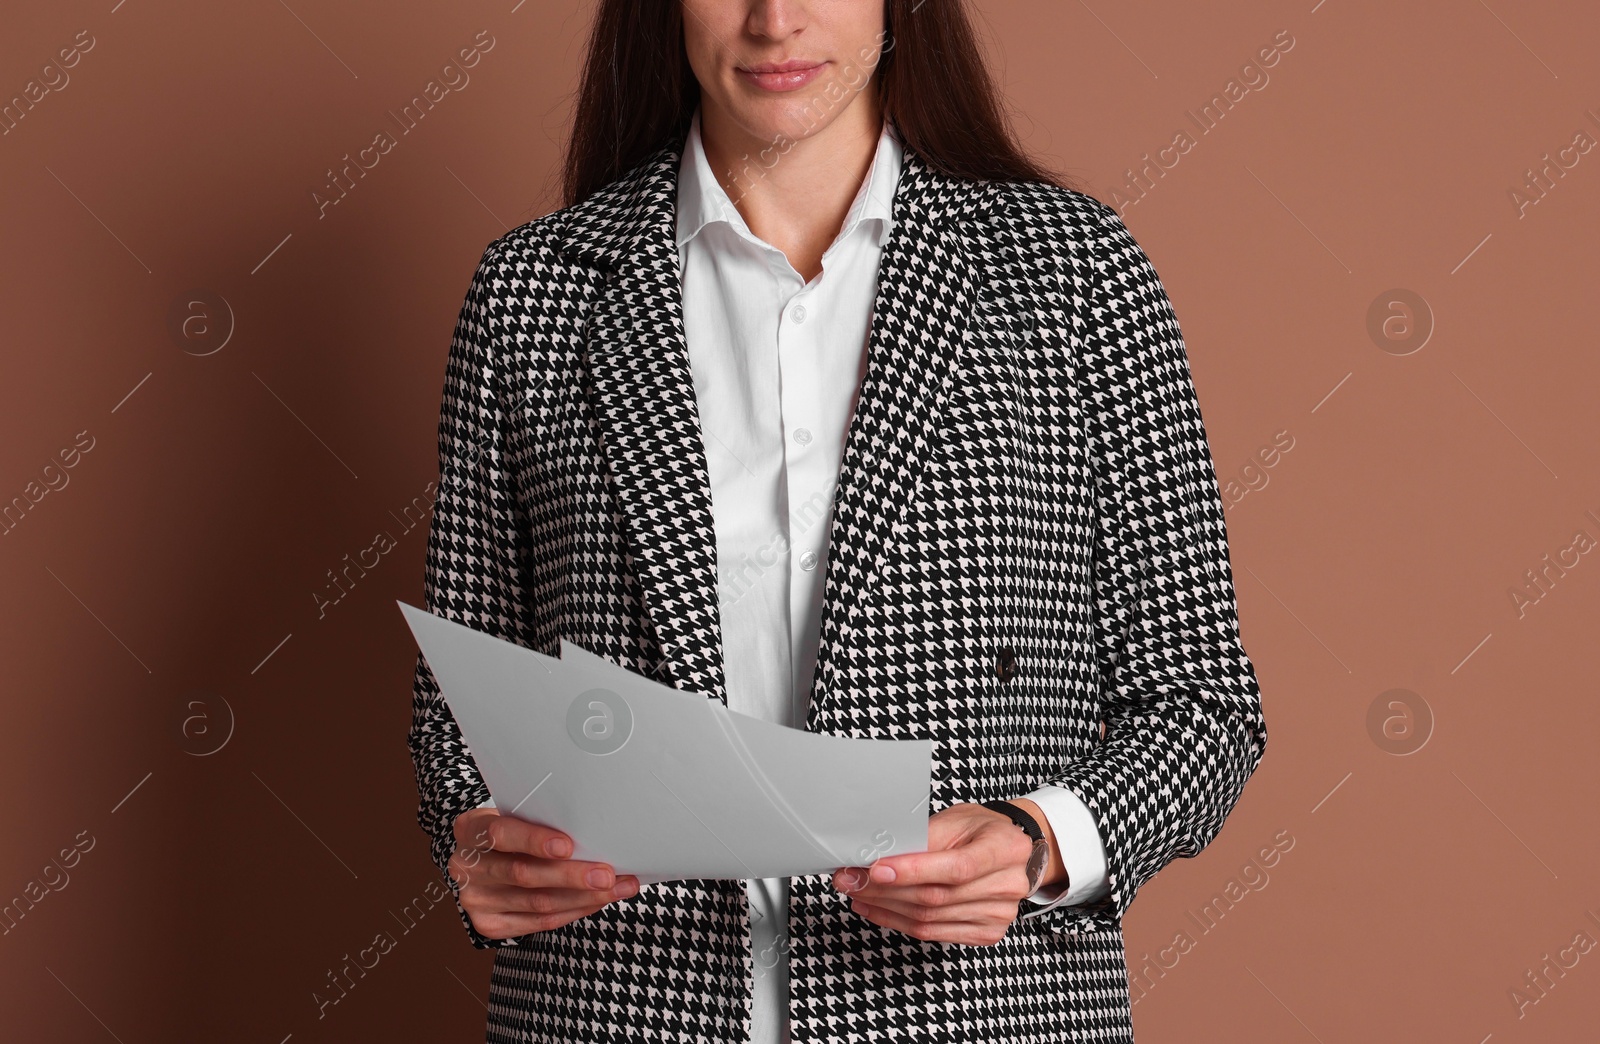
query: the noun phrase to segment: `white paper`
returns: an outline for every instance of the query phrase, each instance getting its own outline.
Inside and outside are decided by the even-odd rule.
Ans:
[[[559,660],[399,602],[500,812],[558,828],[573,838],[575,859],[604,861],[645,883],[684,879],[737,879],[804,875],[869,864],[880,856],[926,851],[932,751],[931,740],[872,740],[817,734],[730,711],[717,699],[664,686],[563,640]]]

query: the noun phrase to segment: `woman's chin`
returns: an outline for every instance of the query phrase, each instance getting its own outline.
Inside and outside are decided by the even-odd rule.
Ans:
[[[822,100],[797,96],[804,92],[796,92],[797,95],[742,99],[732,109],[733,122],[750,138],[765,142],[799,141],[821,132],[837,117],[843,106],[835,103],[831,107]]]

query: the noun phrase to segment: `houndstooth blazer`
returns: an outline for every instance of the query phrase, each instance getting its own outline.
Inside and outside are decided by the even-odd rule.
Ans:
[[[881,266],[865,373],[844,450],[827,557],[819,659],[805,728],[843,736],[933,740],[932,813],[955,804],[1019,796],[1047,782],[1070,786],[1093,812],[1108,853],[1108,898],[1018,921],[994,947],[925,942],[864,920],[823,874],[793,878],[787,928],[794,1042],[1131,1042],[1133,1029],[1121,921],[1138,889],[1173,858],[1195,856],[1217,834],[1263,755],[1266,735],[1256,674],[1240,642],[1223,509],[1178,323],[1153,267],[1112,208],[1080,192],[1040,184],[966,181],[939,172],[908,147]],[[666,145],[595,196],[514,229],[488,245],[473,277],[449,348],[439,429],[440,479],[427,550],[425,592],[430,611],[554,656],[563,636],[659,681],[725,702],[710,491],[685,340],[674,225],[679,143]],[[638,895],[552,931],[497,942],[466,926],[474,945],[497,948],[490,990],[489,1042],[747,1041],[752,982],[747,895],[739,880],[696,880],[645,884]],[[443,870],[452,852],[452,820],[488,795],[426,662],[418,657],[410,741],[433,858]]]

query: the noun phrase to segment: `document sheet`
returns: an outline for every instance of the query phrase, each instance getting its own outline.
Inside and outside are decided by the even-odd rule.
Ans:
[[[555,658],[399,602],[402,611],[500,812],[554,827],[573,837],[575,859],[604,861],[645,883],[683,879],[738,879],[804,875],[869,864],[880,856],[926,851],[932,741],[846,738],[809,732],[733,712],[715,698],[666,686],[564,640]]]

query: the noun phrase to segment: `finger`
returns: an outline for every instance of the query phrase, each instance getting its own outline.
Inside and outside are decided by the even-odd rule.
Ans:
[[[469,872],[472,881],[488,884],[510,885],[525,888],[610,889],[617,878],[613,868],[604,862],[548,859],[499,852],[484,853],[476,868]]]
[[[859,915],[874,923],[924,941],[989,946],[1001,941],[1009,929],[1010,922],[996,923],[992,920],[982,922],[962,921],[948,921],[926,922],[914,920],[894,910],[862,903],[857,900],[851,906]]]
[[[508,858],[503,854],[484,848],[458,847],[447,863],[446,872],[458,890],[485,879],[489,875],[491,865],[495,862]]]
[[[604,901],[580,910],[554,914],[498,913],[487,913],[471,916],[473,926],[483,935],[492,939],[506,939],[527,934],[548,931],[594,913],[604,906]]]
[[[601,906],[637,895],[637,886],[631,877],[620,879],[615,887],[604,890],[554,888],[532,889],[500,885],[484,885],[464,894],[463,905],[475,914],[480,911],[496,914],[557,914],[580,910],[592,910],[597,904]]]
[[[910,885],[933,884],[958,885],[977,880],[995,871],[1025,866],[1032,845],[1026,835],[1003,822],[992,830],[986,825],[958,840],[951,848],[879,858],[870,866],[867,882],[853,894],[862,894],[864,889],[883,884]],[[859,874],[842,877],[836,872],[836,885],[861,880]]]
[[[909,920],[927,923],[948,922],[967,922],[980,923],[1007,920],[1016,917],[1017,901],[990,897],[980,900],[942,905],[929,905],[889,898],[874,899],[869,901],[852,898],[852,909],[865,906],[883,909],[899,914]]]
[[[560,859],[570,857],[574,850],[572,839],[567,834],[552,827],[529,822],[512,816],[499,815],[488,819],[483,823],[483,831],[491,847],[496,851],[518,853]]]
[[[1025,865],[1002,868],[971,881],[955,884],[926,883],[922,884],[896,882],[892,884],[870,882],[854,889],[846,888],[839,889],[845,894],[872,904],[882,903],[892,900],[903,904],[935,907],[967,902],[1001,900],[1014,903],[1025,894],[1027,879]],[[864,879],[864,872],[857,879]]]
[[[487,847],[485,836],[483,832],[489,819],[499,814],[497,809],[490,807],[471,809],[457,816],[453,824],[453,834],[458,848],[465,847]]]

